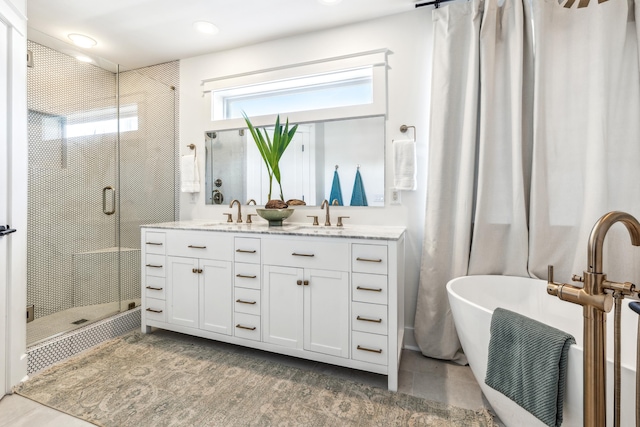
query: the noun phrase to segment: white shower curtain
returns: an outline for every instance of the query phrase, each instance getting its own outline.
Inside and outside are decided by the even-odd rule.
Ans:
[[[555,264],[558,280],[569,281],[572,273],[581,273],[586,267],[587,240],[591,227],[599,217],[610,210],[624,210],[640,218],[640,77],[637,29],[634,16],[634,0],[611,0],[601,4],[592,0],[587,8],[564,8],[556,1],[476,0],[449,5],[433,11],[434,33],[429,166],[423,254],[415,322],[416,339],[424,355],[464,363],[447,300],[445,285],[452,278],[469,274],[495,274],[546,277],[546,264]],[[631,247],[624,227],[613,227],[607,241],[605,268],[611,278],[631,281],[640,279],[640,249]]]

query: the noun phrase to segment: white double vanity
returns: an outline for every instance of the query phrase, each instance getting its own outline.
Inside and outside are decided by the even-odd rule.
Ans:
[[[404,227],[357,226],[333,227],[287,224],[282,227],[269,227],[263,222],[251,224],[216,223],[202,221],[180,221],[142,226],[142,331],[148,333],[153,327],[341,366],[388,375],[388,390],[397,391],[399,366],[404,330]]]

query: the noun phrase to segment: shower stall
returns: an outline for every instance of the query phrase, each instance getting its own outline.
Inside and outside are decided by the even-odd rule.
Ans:
[[[123,71],[102,61],[97,65],[83,62],[63,52],[29,41],[30,61],[27,77],[29,165],[28,182],[28,224],[27,345],[32,346],[138,306],[140,302],[140,225],[174,220],[178,208],[176,204],[176,127],[178,62],[169,63],[137,70]]]

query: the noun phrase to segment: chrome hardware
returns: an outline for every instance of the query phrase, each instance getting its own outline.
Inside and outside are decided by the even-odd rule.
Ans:
[[[606,425],[606,315],[613,307],[613,297],[604,291],[614,291],[617,299],[637,292],[634,285],[628,282],[622,283],[608,281],[602,271],[603,257],[603,245],[607,232],[613,224],[621,221],[629,233],[632,245],[640,247],[640,223],[628,213],[613,211],[606,214],[597,221],[590,234],[588,245],[588,267],[582,278],[574,275],[574,280],[584,282],[584,286],[579,288],[569,284],[553,282],[553,267],[549,265],[548,272],[547,293],[558,297],[563,300],[578,304],[583,306],[583,419],[584,427],[599,427]]]
[[[146,267],[155,268],[161,268],[164,266],[162,265],[156,265],[150,264],[146,264]]]
[[[241,204],[238,199],[233,199],[228,207],[232,208],[234,204],[237,204],[237,218],[236,223],[241,223],[243,222],[242,217],[241,208]]]
[[[237,274],[236,277],[241,278],[247,278],[254,279],[258,277],[255,275],[247,275]]]
[[[256,250],[249,250],[237,249],[236,252],[241,253],[248,253],[253,254],[257,252]]]
[[[158,310],[150,308],[148,308],[145,310],[150,312],[157,313],[161,313],[164,311],[162,310]]]
[[[146,242],[147,245],[151,245],[162,246],[163,244],[164,243],[150,242]]]
[[[359,344],[357,347],[357,350],[359,350],[371,352],[380,354],[382,353],[382,349],[372,349],[360,346]]]
[[[159,291],[162,290],[164,289],[162,288],[154,287],[150,286],[146,286],[146,289]]]
[[[224,197],[223,193],[218,190],[219,189],[214,189],[212,192],[212,200],[214,204],[222,204],[224,201]]]
[[[224,213],[222,214],[227,215],[227,221],[225,222],[229,222],[231,223],[233,222],[232,217],[232,213]]]
[[[358,257],[356,259],[357,261],[372,262],[378,263],[382,262],[382,259],[370,259]]]
[[[256,330],[256,327],[250,327],[239,324],[237,324],[236,327],[237,328],[249,330]]]
[[[247,219],[246,223],[248,224],[252,223],[252,217],[257,216],[257,214],[247,214]]]
[[[297,282],[296,282],[298,286],[301,286],[302,284],[302,280],[297,280]]]
[[[322,201],[321,208],[322,209],[324,209],[326,206],[325,226],[331,226],[330,217],[330,208],[329,210],[330,205],[328,201],[326,199]]]
[[[258,302],[255,301],[247,301],[239,299],[237,299],[236,302],[238,303],[254,305]]]
[[[215,186],[219,188],[222,184],[222,180],[219,178],[214,181]]]
[[[188,245],[188,248],[201,249],[206,249],[206,246],[200,246],[192,245]]]
[[[107,186],[103,188],[103,195],[102,199],[103,203],[103,213],[107,215],[112,215],[115,213],[116,207],[116,200],[115,189],[111,186]],[[112,192],[112,209],[109,211],[107,211],[106,204],[106,192],[109,190],[113,191]]]
[[[312,254],[303,254],[294,252],[293,254],[292,252],[292,256],[296,256],[309,257],[313,257],[316,255]]]
[[[307,215],[308,218],[313,218],[313,225],[315,226],[319,225],[318,218],[318,216],[316,215]]]
[[[371,322],[377,323],[381,323],[382,321],[382,319],[372,319],[359,316],[357,316],[357,320]]]
[[[0,226],[0,237],[3,236],[13,233],[17,231],[16,229],[11,229],[9,225],[6,225],[6,227],[3,225],[4,226]]]
[[[343,226],[342,219],[349,218],[351,218],[348,216],[339,216],[338,219],[336,226],[341,227]]]
[[[372,288],[357,286],[357,290],[371,291],[374,292],[382,292],[383,289],[381,288]]]

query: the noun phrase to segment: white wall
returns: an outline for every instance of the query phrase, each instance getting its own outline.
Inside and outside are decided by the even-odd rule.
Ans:
[[[390,200],[389,188],[393,185],[392,139],[407,139],[413,131],[403,135],[399,129],[403,124],[416,126],[417,131],[418,191],[401,193],[402,205],[379,208],[337,207],[332,209],[333,216],[348,215],[351,224],[388,225],[399,225],[407,227],[406,252],[406,289],[405,308],[407,326],[413,327],[419,274],[426,194],[427,134],[428,130],[432,25],[431,11],[424,8],[389,17],[314,33],[271,41],[247,47],[181,60],[180,97],[180,148],[183,153],[187,152],[186,144],[197,144],[198,153],[204,153],[204,135],[207,110],[200,84],[202,80],[308,61],[385,48],[390,51],[388,58],[388,110],[386,134],[386,200]],[[228,205],[217,206],[205,205],[204,180],[201,181],[203,192],[195,195],[182,194],[180,202],[180,219],[201,219],[224,220],[223,212],[228,210]],[[290,222],[305,222],[307,214],[320,213],[318,208],[309,207],[297,210]],[[408,333],[405,344],[413,345],[413,334]],[[199,156],[200,170],[205,171],[204,156]]]

